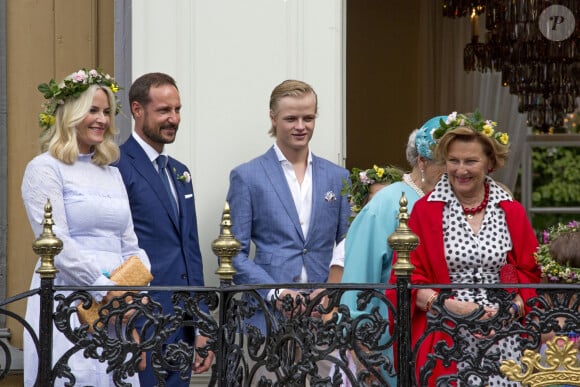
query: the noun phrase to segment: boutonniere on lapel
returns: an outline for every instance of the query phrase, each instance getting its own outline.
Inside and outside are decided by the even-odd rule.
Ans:
[[[328,202],[336,201],[336,196],[334,192],[333,191],[329,191],[325,194],[324,199],[327,203]]]
[[[190,183],[191,181],[191,176],[189,172],[188,171],[184,171],[181,175],[178,174],[176,168],[173,168],[173,171],[177,179],[177,180],[181,181],[185,183]]]

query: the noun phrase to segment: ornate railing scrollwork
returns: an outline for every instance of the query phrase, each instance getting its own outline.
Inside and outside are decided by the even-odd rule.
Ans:
[[[501,284],[473,285],[431,285],[441,289],[429,312],[426,330],[412,347],[410,340],[410,295],[412,290],[428,286],[411,284],[408,254],[417,242],[406,226],[406,199],[402,196],[399,229],[388,241],[396,248],[399,260],[395,267],[398,272],[397,284],[288,284],[243,286],[232,284],[230,277],[234,272],[231,262],[240,247],[229,232],[230,223],[227,205],[224,213],[221,236],[214,244],[224,268],[221,287],[101,287],[87,288],[54,286],[50,258],[56,252],[49,205],[46,210],[44,236],[53,242],[45,243],[46,269],[40,288],[0,302],[0,313],[15,319],[32,336],[41,360],[37,385],[50,385],[57,380],[75,385],[75,377],[67,364],[72,355],[78,354],[107,363],[116,386],[128,386],[126,378],[137,373],[141,352],[151,353],[153,371],[159,386],[166,386],[165,376],[168,371],[176,371],[185,376],[190,372],[196,351],[203,358],[211,351],[216,354],[216,361],[209,374],[208,386],[341,386],[348,382],[354,386],[390,386],[389,377],[397,376],[397,386],[424,386],[437,363],[459,366],[455,374],[438,377],[437,385],[445,386],[458,382],[463,385],[486,386],[492,377],[503,375],[522,382],[532,381],[540,386],[565,380],[570,385],[578,373],[577,347],[565,337],[580,334],[580,284],[554,285],[550,284],[512,285],[535,288],[537,295],[527,301],[528,312],[523,319],[515,319],[510,309],[514,295],[503,289]],[[486,318],[482,307],[466,315],[456,315],[445,308],[445,300],[453,297],[459,288],[486,288],[489,299],[499,310],[492,318]],[[92,290],[120,290],[127,293],[110,300],[99,309],[99,316],[90,333],[88,324],[78,326],[75,321],[79,306],[93,303]],[[7,310],[10,304],[38,294],[42,297],[42,312],[47,326],[40,326],[39,334],[22,318]],[[184,342],[168,346],[163,344],[181,326],[209,338],[203,347],[196,348]],[[73,346],[52,363],[51,353],[52,327],[63,333]],[[416,358],[420,345],[435,333],[449,339],[433,343],[427,363],[417,365]],[[154,291],[170,293],[173,307],[166,310],[147,296]],[[515,348],[514,359],[501,359],[496,347],[509,339]],[[343,303],[343,296],[349,292],[356,292],[356,312]],[[280,296],[280,290],[289,288],[298,289],[301,297]],[[9,357],[0,370],[0,380],[9,374],[10,361]],[[385,291],[397,293],[397,304],[385,296]],[[391,353],[398,352],[398,369]],[[270,299],[265,297],[272,289],[274,294]],[[0,355],[5,350],[0,343]]]

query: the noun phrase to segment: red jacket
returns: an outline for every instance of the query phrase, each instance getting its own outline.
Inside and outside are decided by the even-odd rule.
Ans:
[[[419,238],[420,244],[410,255],[410,261],[415,267],[411,276],[411,283],[416,284],[450,284],[449,274],[444,252],[442,215],[445,202],[427,200],[430,195],[426,195],[416,202],[409,220],[409,227]],[[516,265],[519,283],[538,283],[540,279],[540,270],[533,255],[538,245],[537,239],[522,205],[516,201],[501,201],[500,206],[505,213],[507,225],[512,241],[512,250],[508,253],[507,262]],[[412,342],[413,346],[426,330],[426,312],[416,307],[416,294],[417,290],[413,290],[411,306],[412,322]],[[426,362],[427,354],[431,352],[436,342],[444,340],[450,343],[452,341],[442,333],[437,332],[428,337],[423,342],[417,355],[417,375],[420,368]],[[433,371],[429,384],[434,383],[435,379],[444,374],[452,374],[457,372],[455,366],[445,368],[439,361]],[[529,298],[536,295],[535,289],[519,289],[518,291],[524,302]],[[388,290],[387,295],[391,301],[395,303],[395,292]],[[396,277],[393,270],[390,283],[396,283]],[[392,263],[396,262],[396,254]]]

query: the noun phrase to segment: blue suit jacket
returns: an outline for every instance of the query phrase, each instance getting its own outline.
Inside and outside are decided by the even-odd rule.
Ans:
[[[177,193],[179,208],[179,219],[174,213],[169,202],[169,195],[162,185],[159,175],[143,149],[132,136],[121,147],[121,157],[117,165],[124,180],[129,198],[135,230],[139,241],[139,246],[145,250],[150,257],[153,279],[151,286],[204,286],[203,267],[199,243],[193,189],[192,183],[178,180],[177,176],[188,170],[186,166],[169,156],[168,166]],[[153,298],[162,304],[166,313],[172,310],[171,292],[150,292]]]
[[[231,209],[232,227],[233,235],[242,243],[242,251],[232,260],[237,273],[234,278],[235,284],[263,284],[292,283],[299,280],[303,264],[307,270],[308,282],[326,282],[334,245],[344,238],[348,227],[347,219],[350,213],[350,208],[346,197],[340,194],[344,178],[348,179],[348,170],[321,158],[312,155],[312,198],[311,221],[307,237],[303,236],[302,229],[291,193],[275,151],[273,147],[263,155],[237,167],[230,173],[230,185],[227,197]],[[249,258],[250,241],[254,242],[256,249],[254,259]]]

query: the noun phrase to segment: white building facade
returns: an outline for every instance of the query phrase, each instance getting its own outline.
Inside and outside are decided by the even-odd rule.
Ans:
[[[157,71],[168,73],[176,79],[182,99],[182,119],[176,142],[168,146],[169,153],[190,167],[194,186],[200,241],[203,256],[206,283],[209,287],[220,282],[214,273],[217,268],[217,258],[211,250],[211,243],[219,234],[219,226],[229,183],[229,172],[237,165],[263,153],[274,143],[268,132],[270,127],[268,106],[271,90],[285,79],[299,79],[311,84],[317,92],[319,115],[311,147],[314,153],[342,165],[345,159],[344,78],[344,0],[163,0],[134,1],[127,9],[127,2],[118,2],[116,13],[119,19],[130,17],[131,48],[122,40],[127,34],[127,23],[116,22],[116,74],[133,79],[144,73]]]

